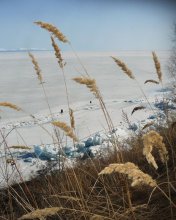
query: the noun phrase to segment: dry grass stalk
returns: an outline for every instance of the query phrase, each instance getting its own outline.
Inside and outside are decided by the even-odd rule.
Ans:
[[[29,53],[28,53],[31,58],[32,62],[34,66],[34,68],[36,71],[36,73],[41,84],[42,82],[43,84],[43,80],[40,67],[39,67],[38,63],[33,54]]]
[[[75,123],[73,111],[70,107],[69,112],[71,122],[71,126],[74,130],[75,128]]]
[[[57,197],[57,198],[69,200],[74,201],[80,201],[80,199],[75,197],[69,196],[64,196],[56,194],[54,195],[50,195],[50,197]]]
[[[0,102],[0,106],[7,107],[8,107],[15,110],[19,111],[22,110],[21,108],[14,104],[7,102]]]
[[[99,94],[98,87],[97,87],[95,79],[91,79],[90,77],[85,77],[85,76],[83,77],[79,77],[73,78],[74,81],[80,84],[86,85],[86,88],[87,86],[90,90],[95,96],[97,99],[99,96]]]
[[[52,216],[56,214],[63,209],[61,208],[63,207],[50,207],[52,208],[36,209],[36,210],[22,216],[23,217],[18,218],[19,220],[32,219],[44,219],[48,216]]]
[[[163,138],[160,134],[155,131],[151,130],[153,131],[149,131],[147,134],[143,135],[143,143],[144,145],[143,154],[146,158],[148,162],[148,163],[153,165],[155,169],[158,169],[158,165],[156,163],[155,159],[152,154],[153,147],[156,147],[154,148],[158,149],[161,161],[164,163],[168,160],[168,152],[164,143],[163,142]]]
[[[143,130],[153,125],[154,123],[155,122],[151,122],[146,124],[145,124],[142,129]]]
[[[112,57],[116,64],[122,69],[124,73],[128,75],[131,79],[135,79],[135,78],[132,72],[127,66],[125,63],[118,59],[114,57]]]
[[[136,107],[132,110],[131,115],[136,111],[141,110],[146,108],[143,106],[138,106]]]
[[[91,220],[104,220],[106,218],[100,215],[94,214],[96,215],[91,216],[90,219]]]
[[[39,21],[35,21],[37,22],[33,22],[38,25],[42,28],[50,32],[59,40],[64,43],[68,43],[69,41],[67,39],[58,28],[51,24]]]
[[[54,122],[52,122],[53,125],[60,128],[61,129],[65,132],[67,136],[71,138],[75,141],[79,141],[78,140],[74,133],[73,132],[72,128],[67,125],[66,123],[58,121]]]
[[[153,180],[151,176],[141,171],[138,166],[137,167],[134,163],[128,162],[126,163],[119,164],[117,163],[111,164],[107,167],[104,168],[99,174],[99,175],[106,174],[110,174],[116,172],[123,174],[129,175],[128,176],[128,178],[132,180],[132,184],[131,185],[132,187],[145,184],[151,186],[151,187],[155,187],[157,185],[155,180]]]
[[[162,77],[161,66],[158,58],[155,52],[153,51],[152,53],[153,59],[155,66],[159,81],[162,82]]]
[[[63,61],[60,49],[56,43],[53,37],[51,36],[52,45],[54,49],[56,58],[58,59],[58,61],[60,68],[63,68],[65,64],[64,62],[63,64]]]
[[[154,80],[150,79],[152,80],[147,80],[143,83],[145,84],[151,82],[149,83],[159,84],[159,82],[155,80]]]
[[[9,147],[13,149],[18,149],[31,150],[31,148],[27,146],[17,146],[19,145],[15,146],[16,145]]]

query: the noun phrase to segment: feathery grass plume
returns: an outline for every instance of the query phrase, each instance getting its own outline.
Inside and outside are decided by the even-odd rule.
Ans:
[[[132,187],[145,184],[151,186],[151,187],[155,187],[157,185],[155,180],[153,180],[151,176],[141,171],[138,166],[137,167],[134,163],[128,162],[126,163],[117,163],[111,164],[107,167],[106,167],[98,174],[100,175],[107,174],[111,174],[115,172],[128,175],[128,178],[132,180],[132,184],[131,185]]]
[[[31,150],[31,148],[27,146],[21,146],[16,145],[9,147],[13,149],[18,149]]]
[[[42,82],[43,84],[43,77],[42,79],[41,69],[39,67],[38,63],[33,54],[29,53],[28,53],[31,58],[32,62],[34,66],[34,68],[36,71],[36,73],[41,84]]]
[[[58,61],[60,68],[63,68],[65,64],[64,62],[63,64],[63,59],[62,58],[60,49],[56,43],[53,37],[51,36],[52,45],[54,49],[56,58],[58,59]]]
[[[115,62],[124,72],[125,73],[132,79],[136,79],[135,78],[132,72],[127,66],[125,63],[120,60],[116,58],[111,56],[112,58]]]
[[[71,121],[71,126],[74,130],[75,128],[75,123],[73,111],[70,107],[69,112],[69,113]]]
[[[67,39],[58,28],[51,24],[39,21],[35,21],[37,22],[33,22],[42,28],[52,33],[53,35],[54,36],[59,40],[64,43],[69,43],[69,41]]]
[[[136,107],[132,110],[131,115],[136,111],[141,110],[146,108],[143,106],[138,106]]]
[[[153,51],[152,53],[153,59],[155,66],[156,71],[158,76],[159,81],[162,82],[162,75],[160,63],[157,56],[155,52]]]
[[[168,152],[164,143],[163,142],[163,138],[160,134],[155,131],[151,130],[153,131],[150,131],[146,134],[143,135],[143,142],[144,146],[143,150],[143,154],[146,158],[148,162],[148,163],[153,165],[155,169],[158,169],[158,165],[156,163],[155,159],[152,154],[153,147],[155,147],[159,152],[160,158],[163,163],[167,161],[168,159]]]
[[[147,128],[148,127],[152,126],[154,123],[155,122],[151,122],[146,124],[145,124],[142,129],[143,130]]]
[[[52,208],[36,209],[36,210],[24,215],[19,218],[18,219],[18,220],[33,219],[44,219],[48,216],[52,216],[56,214],[60,211],[64,209],[61,207],[50,207]]]
[[[78,141],[77,137],[75,136],[71,127],[69,127],[66,123],[58,121],[54,121],[56,122],[52,122],[53,125],[60,128],[61,129],[66,133],[66,135],[73,139],[74,141]]]
[[[15,110],[19,111],[22,110],[21,108],[14,104],[7,102],[0,102],[0,106],[7,107],[8,107]]]
[[[151,82],[149,83],[159,84],[159,82],[155,80],[154,80],[150,79],[152,80],[147,80],[143,83],[145,84]]]
[[[87,86],[90,90],[95,96],[97,99],[99,96],[99,94],[98,87],[97,87],[95,79],[91,79],[93,78],[82,76],[84,77],[79,77],[73,78],[74,81],[80,84],[82,84],[86,85],[86,88]]]

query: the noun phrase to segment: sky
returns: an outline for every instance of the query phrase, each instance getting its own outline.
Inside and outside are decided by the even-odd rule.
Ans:
[[[173,23],[176,22],[176,6],[173,2],[168,0],[164,1],[136,0],[0,0],[0,48],[8,49],[27,48],[51,49],[50,36],[48,32],[36,26],[33,22],[38,20],[53,24],[59,28],[67,37],[77,51],[105,51],[128,50],[169,50],[172,46]],[[59,43],[62,50],[69,50],[69,46]]]

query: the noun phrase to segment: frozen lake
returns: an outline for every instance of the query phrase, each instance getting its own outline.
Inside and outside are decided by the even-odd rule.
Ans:
[[[121,110],[129,106],[129,103],[123,102],[126,100],[140,99],[142,95],[135,81],[128,78],[114,62],[110,56],[114,56],[124,61],[133,72],[146,94],[150,95],[156,90],[161,88],[161,85],[147,84],[144,85],[144,81],[148,79],[153,79],[157,80],[157,77],[154,66],[151,52],[143,51],[122,51],[118,52],[85,52],[87,53],[79,52],[78,54],[81,60],[91,77],[95,78],[99,87],[111,116],[116,125],[121,121]],[[0,73],[1,77],[0,84],[0,102],[11,102],[21,107],[26,113],[14,111],[10,109],[2,107],[1,118],[1,127],[5,124],[11,121],[18,121],[29,120],[28,114],[47,115],[49,113],[42,89],[40,85],[28,54],[24,52],[0,52]],[[97,130],[104,129],[104,120],[100,109],[97,102],[92,94],[83,86],[75,83],[71,78],[85,74],[77,60],[71,52],[64,52],[63,57],[66,62],[65,71],[71,108],[75,111],[75,115],[77,130],[77,134],[82,138]],[[40,66],[45,81],[44,85],[50,105],[53,109],[53,113],[60,112],[61,107],[64,111],[64,114],[60,116],[60,120],[68,122],[68,113],[64,83],[62,73],[58,65],[53,52],[33,52]],[[19,129],[27,143],[27,144],[44,143],[48,141],[47,137],[36,127]],[[169,55],[169,51],[156,51],[162,66],[164,77],[164,82],[167,82],[167,70],[166,66]],[[19,139],[12,133],[9,137],[9,142],[15,144],[20,143]],[[93,103],[90,105],[90,100]]]

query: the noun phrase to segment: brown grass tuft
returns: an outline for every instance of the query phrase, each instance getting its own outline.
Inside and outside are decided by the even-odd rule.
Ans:
[[[158,149],[161,161],[164,163],[168,160],[168,152],[164,143],[163,142],[163,138],[160,134],[155,131],[151,130],[153,131],[149,131],[147,134],[143,135],[143,143],[144,145],[143,154],[146,158],[148,162],[148,163],[153,165],[155,169],[158,169],[158,165],[156,163],[155,159],[152,154],[153,147],[156,147],[154,148]]]
[[[56,43],[53,37],[51,36],[52,45],[54,49],[56,58],[58,59],[58,61],[60,68],[63,68],[65,64],[64,62],[63,64],[63,61],[60,49]]]
[[[96,99],[99,95],[98,87],[97,87],[95,79],[91,79],[90,77],[77,77],[72,79],[74,80],[74,81],[80,84],[86,85],[86,88],[87,86],[90,90],[95,95]]]
[[[144,83],[144,84],[149,83],[159,84],[159,82],[155,80],[151,80],[153,79],[149,80],[146,80]]]
[[[118,59],[114,57],[112,57],[116,64],[122,69],[124,73],[128,75],[131,79],[135,79],[135,78],[132,72],[127,66],[125,63]]]
[[[38,63],[33,54],[29,53],[28,53],[31,58],[32,62],[34,66],[34,68],[36,71],[36,73],[41,84],[42,82],[43,84],[43,80],[40,67],[39,67]]]
[[[73,111],[70,107],[69,112],[71,124],[71,126],[74,130],[75,128],[75,123]]]
[[[111,164],[107,167],[104,168],[99,174],[99,175],[106,174],[110,174],[116,172],[123,174],[129,175],[128,176],[128,178],[133,180],[131,186],[143,185],[144,184],[148,185],[152,187],[155,187],[157,185],[155,180],[153,180],[151,176],[141,171],[138,166],[137,167],[134,163],[128,162],[127,163],[121,164],[116,163],[112,164]]]
[[[156,71],[158,76],[159,81],[162,82],[162,75],[160,63],[157,56],[155,52],[153,51],[152,53],[153,59],[155,66]]]
[[[68,43],[69,41],[67,39],[58,28],[51,24],[39,21],[35,21],[37,22],[33,22],[42,28],[50,32],[59,40],[64,43]]]
[[[0,102],[0,106],[7,107],[8,107],[15,110],[19,111],[22,110],[21,108],[14,104],[7,102]]]
[[[136,111],[141,110],[146,108],[143,106],[138,106],[136,107],[132,110],[131,115]]]
[[[53,125],[60,128],[61,129],[66,133],[66,135],[73,139],[74,141],[78,141],[77,137],[74,135],[72,128],[67,125],[66,123],[58,121],[54,122],[52,122]]]
[[[23,217],[18,218],[19,220],[32,219],[44,219],[49,216],[52,216],[56,214],[63,209],[61,208],[63,207],[50,207],[52,208],[36,209],[36,210],[22,216]]]

